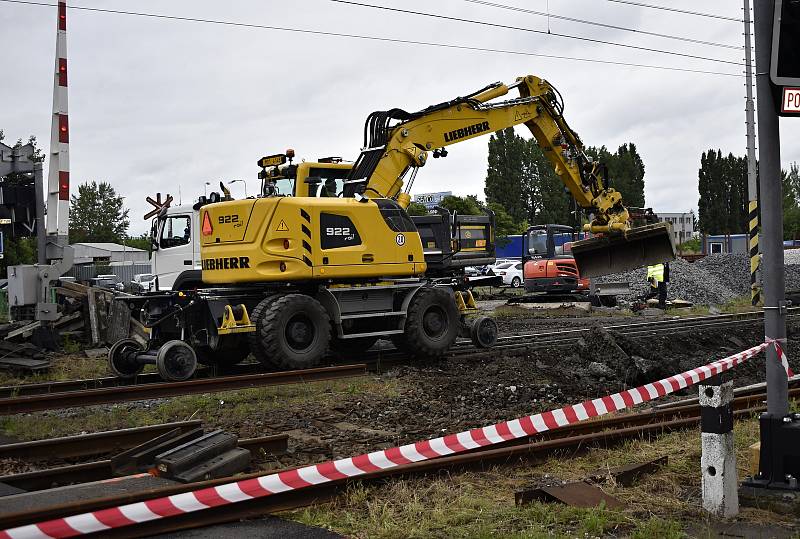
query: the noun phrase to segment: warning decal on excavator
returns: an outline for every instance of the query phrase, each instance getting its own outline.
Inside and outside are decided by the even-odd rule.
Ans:
[[[276,231],[289,231],[289,229],[284,220],[281,220],[276,229]]]

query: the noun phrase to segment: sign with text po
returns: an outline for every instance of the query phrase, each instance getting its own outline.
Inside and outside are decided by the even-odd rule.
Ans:
[[[786,114],[800,114],[800,87],[784,87],[782,92],[781,113]]]

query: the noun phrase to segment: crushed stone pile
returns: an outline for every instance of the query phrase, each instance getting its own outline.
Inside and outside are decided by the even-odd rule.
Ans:
[[[693,263],[680,259],[670,262],[670,281],[668,287],[668,300],[681,299],[700,305],[723,304],[749,293],[750,285],[749,256],[743,254],[717,254],[709,255]],[[632,271],[599,277],[598,282],[629,282],[631,293],[617,299],[630,302],[647,293],[649,286],[646,280],[646,268],[640,268]],[[800,253],[788,249],[785,253],[786,289],[800,289]]]

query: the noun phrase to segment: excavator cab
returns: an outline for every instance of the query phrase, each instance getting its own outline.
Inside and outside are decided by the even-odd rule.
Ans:
[[[632,228],[620,234],[607,234],[575,242],[572,246],[572,254],[582,277],[593,277],[623,272],[646,266],[671,261],[677,256],[670,223],[663,222]]]

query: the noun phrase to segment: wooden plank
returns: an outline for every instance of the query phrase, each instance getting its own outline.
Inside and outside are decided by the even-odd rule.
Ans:
[[[60,281],[60,287],[76,292],[78,292],[85,296],[87,295],[90,287],[77,283],[69,281]]]
[[[131,311],[127,304],[123,301],[112,301],[110,305],[110,310],[108,322],[107,341],[110,343],[114,343],[122,339],[128,338],[130,334],[131,318]]]
[[[87,294],[88,299],[89,319],[90,333],[93,344],[100,344],[100,330],[98,317],[96,297],[94,289],[88,289]]]
[[[86,292],[79,292],[68,288],[62,287],[57,287],[55,290],[58,295],[80,299],[86,298]]]

